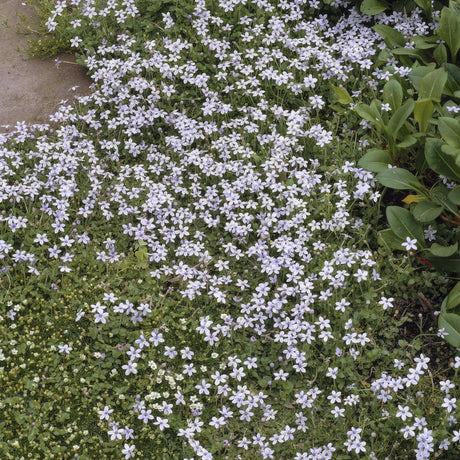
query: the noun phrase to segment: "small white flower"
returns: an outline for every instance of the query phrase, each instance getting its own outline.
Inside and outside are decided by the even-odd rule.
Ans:
[[[413,250],[417,250],[417,244],[416,246],[417,240],[415,239],[411,239],[410,237],[406,237],[406,241],[400,244],[408,251]]]

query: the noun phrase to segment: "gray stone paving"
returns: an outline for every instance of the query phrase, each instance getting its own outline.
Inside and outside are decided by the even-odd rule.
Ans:
[[[69,89],[78,85],[76,92],[81,95],[88,93],[91,80],[86,76],[85,68],[72,64],[62,63],[57,69],[55,58],[48,59],[32,58],[17,50],[26,48],[28,36],[17,33],[20,22],[18,14],[24,14],[33,21],[33,12],[19,0],[0,0],[0,132],[5,130],[1,125],[13,125],[18,121],[24,121],[32,123],[46,123],[50,114],[54,113],[62,99],[72,100],[75,93]],[[73,56],[64,54],[57,57],[62,61],[75,61]]]

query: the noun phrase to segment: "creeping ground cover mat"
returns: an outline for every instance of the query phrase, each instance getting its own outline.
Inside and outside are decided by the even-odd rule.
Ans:
[[[458,350],[445,342],[446,329],[438,330],[436,318],[447,279],[433,272],[420,273],[420,262],[411,254],[418,240],[408,239],[397,257],[379,245],[376,230],[382,228],[384,197],[374,174],[356,165],[370,143],[370,122],[359,118],[352,108],[377,96],[392,73],[406,79],[408,68],[391,59],[387,42],[372,28],[376,23],[397,29],[409,41],[416,36],[427,36],[438,26],[439,14],[428,19],[415,4],[409,13],[384,11],[371,18],[347,1],[64,0],[45,4],[48,33],[70,46],[88,69],[93,91],[72,105],[64,103],[45,125],[19,123],[0,135],[0,453],[2,459],[354,459],[459,459]],[[436,232],[431,227],[421,237],[430,242]],[[349,106],[337,107],[337,96]]]

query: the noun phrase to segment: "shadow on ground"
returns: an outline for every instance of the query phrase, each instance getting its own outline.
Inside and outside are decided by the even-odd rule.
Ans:
[[[74,57],[66,54],[57,56],[62,62],[58,69],[54,58],[48,59],[32,58],[18,51],[26,49],[28,36],[16,32],[20,26],[19,13],[33,20],[33,13],[29,7],[23,5],[22,0],[0,0],[0,131],[4,131],[1,125],[13,125],[19,121],[25,121],[31,123],[47,123],[49,115],[55,112],[61,100],[72,100],[75,94],[70,88],[77,86],[76,93],[80,95],[88,94],[91,82],[84,68],[75,64],[64,63],[66,61],[75,62]]]

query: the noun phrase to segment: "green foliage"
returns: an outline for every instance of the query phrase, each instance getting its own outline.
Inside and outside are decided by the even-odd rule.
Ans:
[[[456,163],[457,157],[460,155],[455,155],[449,154],[442,150],[442,143],[441,139],[431,138],[426,140],[425,151],[425,158],[430,168],[437,173],[456,181],[460,181],[460,167]],[[441,122],[439,122],[439,127],[441,126]]]
[[[388,170],[388,166],[393,164],[393,159],[389,152],[385,150],[377,149],[371,149],[359,160],[358,165],[362,168],[375,173],[383,172]]]
[[[460,315],[455,314],[451,313],[441,313],[439,317],[439,327],[444,329],[448,335],[446,339],[452,346],[456,347],[460,347]]]
[[[360,7],[360,11],[365,14],[374,15],[390,10],[397,11],[411,11],[415,6],[419,6],[425,14],[427,18],[431,18],[433,10],[433,2],[436,9],[440,5],[448,3],[446,1],[442,2],[429,0],[405,0],[393,2],[382,0],[362,0]]]
[[[410,212],[402,207],[394,206],[390,206],[386,208],[386,215],[391,229],[396,236],[403,240],[404,240],[408,237],[412,239],[416,239],[419,244],[423,247],[425,244],[423,230],[422,226],[418,223]]]
[[[415,103],[414,108],[414,117],[417,122],[419,127],[419,131],[424,134],[426,133],[430,123],[434,109],[434,106],[432,101],[428,99],[422,100],[418,99]]]
[[[441,12],[440,26],[438,32],[440,37],[445,41],[448,46],[450,51],[451,61],[455,63],[457,54],[460,47],[460,17],[456,11],[452,8],[444,8]]]
[[[49,18],[55,6],[54,0],[26,0],[26,4],[39,15],[37,24],[31,22],[23,15],[20,16],[22,24],[22,31],[27,34],[31,34],[34,36],[28,40],[28,46],[25,52],[30,55],[44,58],[54,56],[60,53],[71,52],[70,41],[73,35],[69,25],[71,16],[71,11],[64,15],[64,24],[59,27],[54,33],[50,33],[46,24],[47,19]]]
[[[433,221],[440,215],[443,210],[443,207],[438,205],[437,204],[427,200],[422,200],[413,207],[412,212],[416,220],[422,223],[428,223]]]
[[[358,165],[377,174],[377,181],[392,190],[414,190],[416,194],[407,196],[402,200],[409,207],[389,206],[385,211],[390,228],[380,232],[379,242],[392,250],[402,250],[402,244],[406,238],[417,239],[418,252],[426,259],[416,256],[423,262],[445,272],[460,274],[460,255],[458,247],[457,232],[448,231],[449,226],[460,226],[460,192],[458,187],[452,188],[445,187],[441,178],[460,183],[460,118],[455,116],[456,109],[460,94],[460,68],[455,64],[460,46],[460,19],[456,2],[451,2],[450,6],[442,9],[439,29],[431,36],[413,38],[414,48],[405,48],[406,40],[401,33],[385,25],[374,25],[374,30],[381,35],[393,56],[403,65],[413,67],[408,76],[413,88],[394,76],[383,86],[382,101],[375,100],[368,104],[357,104],[354,111],[362,118],[373,123],[376,137],[387,148],[372,147],[361,159]],[[460,346],[460,317],[451,312],[441,314],[438,327],[444,327],[449,334],[447,339],[453,346]],[[389,3],[380,1],[363,1],[360,9],[367,14],[377,14],[389,8]],[[440,231],[439,239],[427,249],[423,229],[427,224],[431,230],[433,225]],[[432,13],[431,1],[417,1],[416,3],[429,17]],[[383,104],[389,106],[392,117],[381,110]],[[443,44],[442,39],[446,43],[449,53]],[[398,168],[388,168],[389,164]],[[448,110],[453,107],[454,113]]]
[[[363,0],[362,4],[360,9],[362,13],[370,15],[373,15],[378,14],[384,11],[388,8],[388,2],[383,1],[379,0]]]
[[[403,97],[403,90],[401,85],[398,81],[394,79],[390,79],[385,85],[383,89],[383,93],[382,95],[384,103],[388,103],[393,111],[394,111],[400,108],[402,103]]]
[[[460,311],[459,307],[460,303],[460,282],[457,282],[443,302],[441,308],[441,313],[439,317],[439,327],[444,328],[448,335],[447,335],[446,339],[453,347],[460,347]]]
[[[445,67],[442,67],[437,69],[430,72],[423,77],[420,84],[419,92],[419,96],[418,100],[424,101],[429,100],[433,102],[440,102],[444,87],[447,80],[447,71]]]
[[[0,401],[3,416],[0,422],[0,453],[6,458],[80,458],[119,458],[124,440],[109,441],[106,422],[97,419],[96,404],[101,410],[105,403],[115,408],[120,426],[131,425],[136,429],[136,454],[167,460],[193,456],[192,450],[175,435],[183,420],[194,420],[193,405],[188,401],[203,378],[219,369],[229,369],[225,356],[260,356],[257,371],[248,368],[244,383],[255,396],[262,388],[273,399],[279,428],[294,426],[292,394],[316,381],[321,388],[356,391],[361,400],[358,406],[347,405],[345,423],[338,423],[327,410],[325,419],[316,410],[308,410],[310,438],[318,445],[344,441],[348,421],[357,420],[371,433],[369,445],[377,454],[406,457],[412,453],[403,445],[392,453],[394,433],[400,429],[393,411],[382,434],[382,404],[375,399],[369,383],[382,371],[397,374],[393,363],[426,353],[422,338],[435,335],[428,329],[410,337],[401,326],[410,321],[400,303],[421,289],[435,301],[446,293],[444,277],[412,267],[412,258],[395,258],[389,250],[401,250],[406,237],[415,238],[431,259],[456,264],[458,247],[443,238],[450,228],[441,235],[440,244],[426,248],[423,230],[426,206],[448,212],[459,200],[458,191],[441,186],[439,179],[428,183],[428,175],[404,168],[409,146],[419,150],[424,139],[411,116],[417,105],[403,80],[391,79],[385,86],[382,103],[390,105],[390,113],[383,109],[380,100],[361,105],[363,117],[376,124],[379,142],[389,138],[390,145],[368,150],[359,165],[378,173],[380,180],[397,190],[415,190],[409,209],[394,206],[386,208],[391,227],[378,232],[379,248],[374,230],[380,217],[380,206],[365,199],[360,206],[350,206],[350,218],[367,222],[347,232],[329,231],[324,248],[318,249],[307,270],[318,279],[322,263],[349,239],[381,256],[375,274],[381,273],[383,279],[351,280],[345,292],[351,307],[342,313],[337,308],[337,294],[318,303],[319,313],[332,317],[332,326],[341,332],[338,349],[336,339],[299,342],[298,346],[310,364],[304,374],[291,373],[287,382],[270,377],[283,357],[283,347],[270,333],[262,334],[252,343],[242,328],[235,327],[230,338],[211,348],[198,336],[199,316],[209,315],[215,321],[231,318],[236,309],[231,300],[224,306],[205,294],[194,300],[185,300],[181,292],[184,279],[169,272],[157,280],[148,271],[152,270],[150,236],[127,238],[121,244],[122,260],[109,264],[76,250],[72,273],[61,273],[52,260],[35,279],[17,271],[0,277],[0,305],[9,309],[26,305],[14,327],[8,318],[1,330],[3,348],[15,345],[18,355],[7,356],[5,372],[0,372],[0,385],[7,396]],[[184,377],[182,362],[166,359],[163,347],[143,346],[136,379],[116,370],[141,331],[146,335],[160,328],[168,342],[179,349],[190,345],[195,351],[196,376]],[[222,430],[211,430],[208,423],[222,397],[203,398],[205,423],[199,437],[216,458],[236,458],[236,440],[239,435],[253,436],[252,427],[230,419]],[[171,432],[144,426],[133,409],[134,397],[158,390],[173,403],[172,394],[180,389],[187,397],[187,404],[176,406],[170,418]],[[139,18],[126,24],[129,34],[158,34],[157,16],[169,10],[178,18],[192,13],[189,2],[138,0]],[[140,327],[125,315],[110,314],[106,325],[95,324],[91,310],[109,293],[138,305],[145,304],[153,311]],[[429,409],[428,423],[445,417],[432,393],[432,375],[422,377],[417,389],[430,397],[417,398],[408,393],[419,417]],[[329,155],[320,174],[336,173],[335,161],[355,160],[354,133],[333,140],[334,155]],[[89,219],[81,218],[94,243],[121,232],[122,217],[109,223],[97,212]],[[353,359],[340,342],[350,320],[364,336],[372,331],[372,344],[355,345]],[[89,46],[101,38],[112,40],[119,27],[102,18],[99,33],[83,24],[79,33]],[[251,288],[244,291],[229,286],[229,298],[250,298],[257,283],[267,278],[253,268],[253,261],[242,260]],[[352,99],[346,88],[331,85],[333,95],[343,107],[343,121],[350,124],[357,122]],[[312,195],[311,216],[330,216],[332,192],[326,189]],[[221,228],[197,227],[208,242],[225,241],[226,235]],[[20,243],[34,237],[44,226],[40,216],[29,233],[8,234]],[[385,313],[377,300],[389,285],[397,300]],[[176,80],[177,96],[170,97],[174,104],[189,102],[189,87]],[[298,96],[287,102],[272,92],[266,99],[284,106],[304,104]],[[298,181],[283,172],[278,178],[295,192]],[[204,67],[214,65],[190,51],[188,59]],[[268,438],[275,434],[265,422],[253,426]],[[297,447],[287,442],[282,458],[294,458]],[[101,194],[118,185],[107,175],[102,184]],[[105,133],[88,130],[88,141],[101,142]],[[73,349],[68,355],[56,351],[56,344],[69,343]],[[446,366],[434,374],[437,380],[447,378],[452,370]],[[121,108],[106,106],[111,118],[120,117]],[[330,366],[340,368],[336,378],[324,377]],[[438,126],[428,122],[426,132],[433,138]],[[244,458],[256,458],[261,452],[254,446]],[[452,295],[447,314],[454,314],[456,297]],[[325,393],[316,407],[324,409],[329,402]],[[205,181],[214,187],[222,179],[210,176]],[[265,160],[263,149],[253,161],[258,164]],[[406,397],[395,393],[395,404],[403,403]],[[148,134],[154,148],[161,148],[155,137]],[[223,254],[216,251],[210,254],[213,263]],[[140,154],[129,166],[138,165],[144,158]],[[127,142],[122,129],[114,137]],[[150,220],[149,210],[136,217]],[[176,34],[188,34],[187,29],[173,29]],[[447,323],[455,331],[455,322],[448,316]],[[58,27],[54,39],[66,32]],[[92,184],[81,183],[79,193]],[[289,315],[295,306],[286,304]],[[351,459],[352,453],[336,456]],[[420,205],[420,219],[414,210]],[[314,317],[308,312],[305,323]],[[58,288],[49,284],[57,279]],[[121,161],[110,166],[120,168]],[[364,262],[359,254],[356,263]]]
[[[402,190],[411,189],[415,191],[419,191],[423,189],[420,183],[414,174],[407,170],[402,168],[387,168],[377,175],[378,181],[384,186],[398,190]]]

